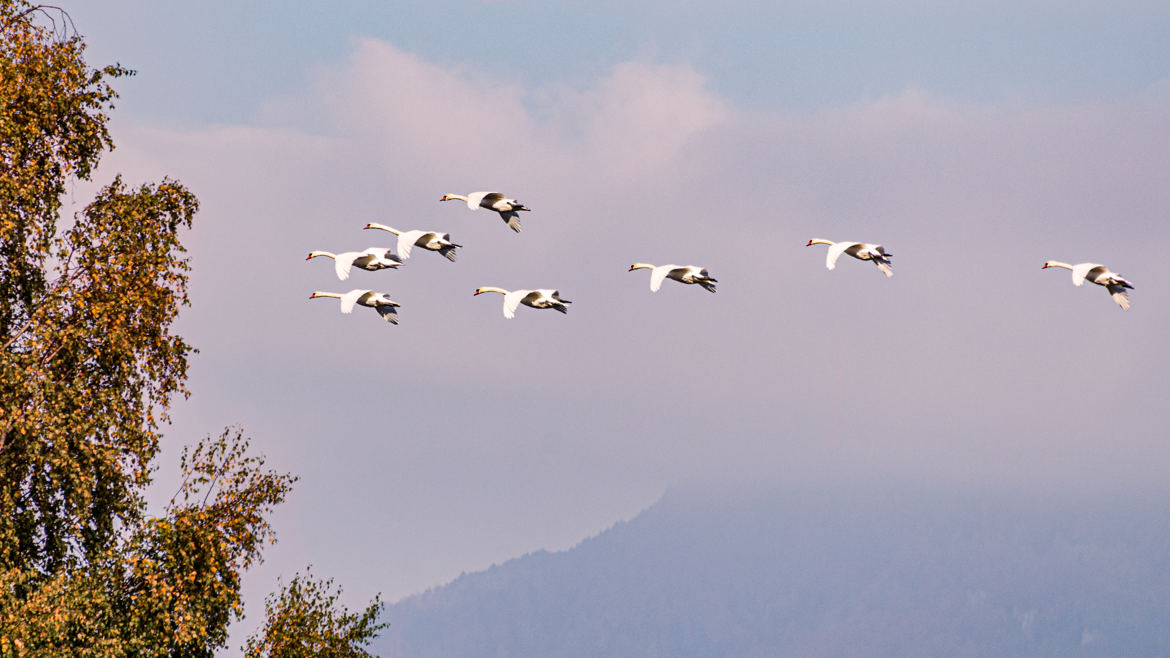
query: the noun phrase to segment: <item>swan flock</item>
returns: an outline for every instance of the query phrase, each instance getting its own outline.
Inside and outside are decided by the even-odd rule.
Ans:
[[[335,252],[312,250],[305,259],[328,258],[334,260],[334,271],[339,280],[347,280],[354,268],[371,272],[400,269],[411,256],[414,247],[436,252],[451,262],[456,262],[456,250],[463,246],[453,242],[449,233],[419,229],[403,230],[372,221],[362,228],[369,230],[383,230],[397,237],[396,248],[370,247],[360,251]],[[1103,265],[1089,262],[1074,264],[1049,259],[1041,269],[1060,268],[1071,270],[1073,285],[1080,287],[1086,281],[1104,287],[1121,309],[1130,309],[1129,293],[1134,287],[1128,280]],[[871,262],[888,278],[893,276],[892,255],[882,244],[812,238],[804,246],[824,245],[828,247],[825,262],[827,270],[834,270],[841,255],[848,255],[857,260]],[[493,286],[480,286],[473,294],[498,293],[503,296],[503,316],[512,320],[521,304],[536,309],[552,309],[566,315],[571,301],[561,298],[559,290],[550,288],[509,290]],[[712,277],[708,269],[697,265],[654,264],[636,261],[627,271],[650,269],[650,290],[657,293],[666,279],[689,285],[696,285],[714,294],[718,280]],[[386,294],[368,289],[355,289],[345,293],[314,291],[310,299],[325,297],[339,298],[341,313],[350,314],[357,305],[373,308],[390,324],[399,324],[397,309],[401,306]],[[472,210],[483,208],[497,212],[509,228],[520,233],[519,212],[530,210],[523,204],[500,193],[481,191],[465,195],[446,194],[439,201],[461,200]]]

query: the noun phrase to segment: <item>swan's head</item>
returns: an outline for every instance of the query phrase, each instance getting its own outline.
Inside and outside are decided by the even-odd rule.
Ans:
[[[809,246],[813,246],[815,243],[813,239],[811,239],[806,243],[806,247]]]
[[[1047,261],[1042,265],[1042,269],[1046,269],[1050,267],[1052,263],[1052,261]]]
[[[450,194],[446,194],[439,200],[442,202],[444,201],[455,200],[454,195]]]
[[[367,223],[363,228],[363,230],[365,230],[373,228],[373,223]]]

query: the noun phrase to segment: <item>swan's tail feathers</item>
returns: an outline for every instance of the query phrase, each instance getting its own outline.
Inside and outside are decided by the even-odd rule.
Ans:
[[[1106,287],[1116,303],[1124,310],[1128,310],[1130,306],[1127,289],[1120,285],[1110,285]]]
[[[883,260],[874,260],[876,266],[888,277],[892,277],[894,273],[889,263]]]
[[[709,292],[714,293],[716,292],[716,287],[714,284],[715,280],[711,279],[706,280],[698,280],[697,283],[699,285]]]
[[[376,307],[377,312],[381,315],[383,319],[390,323],[395,325],[399,324],[399,321],[396,308],[395,306],[384,305],[380,305]]]
[[[450,261],[455,263],[457,259],[456,246],[448,246],[450,247],[445,247],[439,250],[439,253]]]
[[[521,207],[510,211],[499,213],[510,229],[518,233],[522,232],[522,228],[517,210],[529,210],[526,208]]]

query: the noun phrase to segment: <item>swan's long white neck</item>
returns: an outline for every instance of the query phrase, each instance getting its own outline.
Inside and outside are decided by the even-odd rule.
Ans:
[[[647,263],[635,263],[631,266],[629,271],[633,271],[639,269],[654,269],[655,265]]]
[[[818,238],[814,238],[809,241],[806,245],[807,246],[817,245],[822,244],[832,246],[836,242],[825,239]]]
[[[1053,267],[1057,267],[1072,270],[1074,269],[1074,266],[1068,263],[1063,262],[1059,261],[1049,260],[1043,265],[1042,269]]]
[[[402,233],[398,230],[389,226],[378,223],[370,222],[363,228],[368,229],[374,229],[383,230],[391,233],[397,235]]]
[[[310,299],[321,297],[341,298],[343,295],[339,293],[320,291],[315,291],[310,297]]]
[[[507,295],[509,291],[498,287],[487,286],[478,288],[474,294],[477,295],[481,293],[494,292],[502,294]]]
[[[457,194],[446,194],[440,201],[458,200],[466,202],[469,200],[466,196]]]
[[[327,257],[331,258],[336,259],[336,254],[327,251],[319,250],[312,250],[309,254],[306,260],[311,259],[317,257]]]

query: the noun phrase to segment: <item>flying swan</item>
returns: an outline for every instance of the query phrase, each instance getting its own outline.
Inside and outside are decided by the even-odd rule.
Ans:
[[[634,271],[640,269],[651,269],[650,290],[657,293],[666,277],[687,284],[698,284],[708,291],[715,293],[717,280],[710,277],[708,269],[693,265],[681,266],[670,264],[658,266],[647,263],[634,263],[627,271]]]
[[[395,325],[399,323],[396,308],[401,306],[389,298],[386,294],[362,289],[355,289],[345,293],[315,291],[310,295],[310,299],[328,297],[340,299],[340,309],[342,313],[347,314],[351,313],[357,304],[375,309],[387,322]]]
[[[353,266],[369,271],[376,271],[388,268],[397,268],[403,264],[401,259],[389,253],[389,248],[370,247],[361,252],[348,252],[336,253],[320,250],[314,250],[309,253],[306,260],[318,257],[325,257],[332,258],[335,262],[335,270],[337,277],[341,280],[347,279]]]
[[[418,246],[425,249],[438,252],[452,262],[456,261],[455,249],[463,246],[451,242],[450,234],[418,230],[403,231],[378,223],[368,223],[363,229],[375,229],[387,231],[398,236],[396,250],[399,259],[404,260],[409,259],[413,245]]]
[[[1059,261],[1049,260],[1041,268],[1057,267],[1072,270],[1072,281],[1075,286],[1082,286],[1086,280],[1106,288],[1116,303],[1123,309],[1127,310],[1130,305],[1127,289],[1134,289],[1130,282],[1116,273],[1108,270],[1104,265],[1092,263],[1082,263],[1074,265]]]
[[[457,194],[446,194],[439,201],[459,200],[464,201],[472,211],[480,207],[498,212],[505,223],[518,234],[522,229],[519,219],[519,211],[529,211],[530,209],[514,199],[505,198],[503,194],[496,192],[481,191],[471,193],[465,196]]]
[[[892,254],[887,253],[882,245],[857,242],[835,242],[825,239],[815,238],[808,241],[807,246],[822,244],[829,246],[826,258],[826,267],[830,270],[834,270],[839,257],[844,253],[860,260],[871,260],[888,278],[893,276],[890,259]]]
[[[559,298],[559,291],[554,289],[520,290],[509,291],[498,287],[486,286],[475,289],[473,297],[482,293],[493,292],[504,294],[503,311],[504,317],[508,319],[514,318],[518,306],[522,303],[533,308],[542,309],[552,308],[562,313],[568,313],[565,305],[573,302]]]

